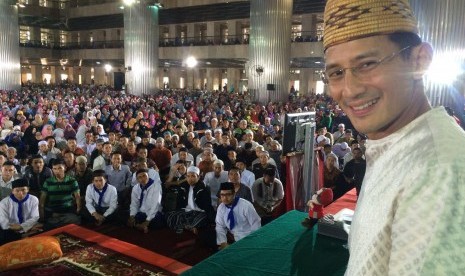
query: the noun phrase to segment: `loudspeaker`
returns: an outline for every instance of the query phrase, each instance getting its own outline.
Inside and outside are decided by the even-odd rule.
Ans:
[[[275,84],[267,84],[267,91],[274,91],[275,89]]]

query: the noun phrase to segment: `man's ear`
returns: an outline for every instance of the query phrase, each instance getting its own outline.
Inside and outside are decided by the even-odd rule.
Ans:
[[[424,42],[414,48],[413,49],[411,55],[414,71],[414,78],[417,80],[422,79],[429,67],[432,61],[433,55],[433,51],[432,46],[428,43]]]

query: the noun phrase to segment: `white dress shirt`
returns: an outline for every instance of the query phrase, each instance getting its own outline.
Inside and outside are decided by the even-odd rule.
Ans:
[[[247,186],[251,189],[255,181],[255,174],[250,171],[246,169],[241,173],[241,183]]]
[[[155,169],[151,168],[148,169],[148,174],[149,178],[154,180],[155,183],[153,184],[157,184],[161,185],[161,180],[159,174]],[[139,184],[139,183],[136,176],[137,172],[135,172],[132,177],[131,186],[134,186]]]
[[[222,203],[218,206],[216,218],[216,225],[217,243],[218,245],[227,241],[226,235],[229,230],[233,234],[235,241],[237,241],[243,238],[261,227],[261,218],[257,213],[253,205],[248,201],[244,199],[240,198],[236,206],[234,207],[233,211],[235,222],[235,226],[231,231],[230,227],[230,223],[228,220],[228,215],[231,210]]]
[[[118,198],[117,191],[115,187],[107,183],[108,186],[103,196],[101,207],[104,208],[108,208],[102,216],[107,217],[113,213],[116,209],[118,205]],[[99,193],[96,192],[93,184],[88,184],[86,191],[85,201],[86,203],[86,207],[90,214],[94,213],[97,210],[95,209],[98,205],[99,199]]]
[[[9,229],[9,225],[13,223],[19,224],[18,211],[18,204],[9,197],[7,197],[0,201],[0,224],[1,228],[5,230]],[[26,201],[22,203],[23,216],[24,220],[21,226],[24,232],[28,231],[38,222],[39,218],[39,207],[38,209],[39,202],[38,198],[30,194],[29,197]]]
[[[142,193],[142,189],[140,183],[132,188],[131,200],[130,211],[130,216],[135,216],[139,212],[144,212],[147,216],[147,221],[151,221],[162,208],[161,203],[162,194],[161,185],[154,182],[148,189],[143,192],[144,195],[141,207],[140,204],[140,198]]]

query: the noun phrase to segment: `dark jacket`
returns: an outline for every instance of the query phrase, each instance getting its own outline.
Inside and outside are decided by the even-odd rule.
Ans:
[[[215,218],[215,213],[213,207],[211,203],[211,193],[210,188],[203,183],[200,179],[194,186],[193,190],[194,196],[194,201],[197,206],[201,209],[205,211],[210,222],[214,222]],[[188,205],[188,197],[190,188],[189,183],[185,182],[180,185],[183,192],[181,199],[182,201],[180,205],[184,208]]]

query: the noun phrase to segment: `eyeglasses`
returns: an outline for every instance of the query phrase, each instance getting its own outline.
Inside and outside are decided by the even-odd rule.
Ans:
[[[357,78],[361,81],[369,80],[372,76],[372,74],[378,66],[382,65],[391,60],[400,54],[404,51],[410,48],[412,46],[408,46],[403,48],[397,52],[395,52],[383,58],[376,61],[371,60],[362,62],[361,64],[353,67],[345,68],[336,68],[327,70],[322,73],[321,78],[324,83],[332,86],[336,86],[341,84],[344,79],[346,72],[346,70],[350,70],[353,76]]]

